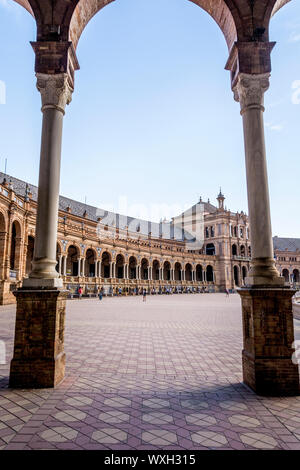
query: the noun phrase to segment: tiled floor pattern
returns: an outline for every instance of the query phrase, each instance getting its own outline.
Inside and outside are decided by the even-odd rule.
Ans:
[[[0,339],[4,340],[7,348],[7,364],[0,366],[0,449],[243,449],[300,449],[300,397],[282,398],[265,398],[257,396],[241,384],[241,322],[240,299],[236,294],[227,299],[223,294],[151,296],[144,305],[140,297],[73,301],[68,302],[65,344],[67,356],[67,372],[65,380],[56,389],[38,390],[8,390],[9,363],[12,353],[15,308],[11,306],[0,308]],[[295,321],[296,337],[300,338],[300,322]]]

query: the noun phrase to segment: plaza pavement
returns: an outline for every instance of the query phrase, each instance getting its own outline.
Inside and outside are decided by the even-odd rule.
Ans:
[[[67,301],[65,348],[67,356],[66,379],[55,389],[33,390],[13,390],[8,388],[9,363],[12,355],[15,313],[15,306],[0,306],[0,339],[6,343],[6,364],[0,366],[0,449],[141,449],[145,450],[202,449],[300,449],[300,397],[280,398],[266,398],[257,396],[241,383],[241,363],[242,333],[240,299],[235,293],[226,299],[225,294],[185,294],[165,296],[148,296],[145,304],[140,297],[112,298]],[[296,335],[300,340],[300,321],[295,321]]]

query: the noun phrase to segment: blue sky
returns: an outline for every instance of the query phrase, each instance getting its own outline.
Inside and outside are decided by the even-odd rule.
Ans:
[[[61,180],[61,194],[94,205],[152,219],[162,216],[170,217],[202,198],[214,202],[221,185],[226,198],[225,204],[232,210],[247,210],[247,203],[242,124],[238,104],[233,100],[228,72],[223,69],[228,56],[226,43],[216,23],[201,8],[186,0],[116,0],[98,13],[87,26],[79,42],[77,53],[81,69],[77,73],[72,103],[67,108],[64,123]],[[274,235],[300,237],[299,197],[300,175],[299,135],[300,127],[300,91],[300,4],[293,0],[272,19],[271,40],[278,41],[273,52],[271,86],[265,97],[265,120],[273,231]],[[0,0],[0,80],[6,84],[6,104],[0,105],[1,140],[0,145],[0,170],[4,171],[4,160],[8,160],[8,173],[37,185],[41,126],[40,97],[35,87],[34,56],[29,41],[35,39],[35,24],[30,15],[11,0]]]

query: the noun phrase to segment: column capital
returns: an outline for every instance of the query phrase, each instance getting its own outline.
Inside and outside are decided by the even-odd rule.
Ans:
[[[260,74],[250,74],[240,73],[238,76],[237,81],[233,89],[234,95],[234,99],[240,103],[241,107],[241,114],[249,109],[258,108],[264,112],[264,93],[268,90],[269,86],[269,81],[270,73]]]
[[[66,105],[71,102],[73,89],[69,83],[68,74],[64,73],[58,74],[52,74],[36,73],[37,81],[37,88],[41,94],[42,104],[42,111],[48,108],[54,108],[60,111],[64,114]]]

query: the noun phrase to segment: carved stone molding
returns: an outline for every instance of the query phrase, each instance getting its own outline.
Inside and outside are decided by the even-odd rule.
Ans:
[[[250,108],[259,108],[264,110],[263,103],[264,105],[264,93],[268,90],[269,86],[269,81],[270,73],[254,75],[241,73],[243,74],[239,74],[237,82],[233,90],[234,94],[234,99],[239,102],[241,106],[241,113]]]
[[[37,89],[41,92],[42,106],[42,111],[48,108],[54,108],[59,110],[64,114],[66,105],[70,103],[72,98],[72,94],[73,90],[69,84],[68,75],[64,73],[60,74],[48,74],[36,73],[37,81]]]

